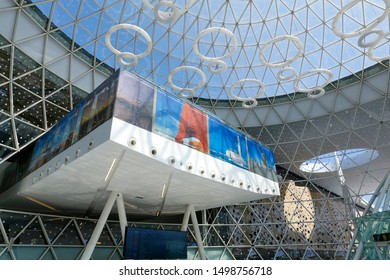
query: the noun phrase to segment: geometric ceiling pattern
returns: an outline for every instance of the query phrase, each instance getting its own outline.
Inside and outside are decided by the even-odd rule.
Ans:
[[[344,259],[347,251],[351,236],[349,221],[345,214],[343,199],[330,193],[309,185],[302,185],[298,182],[299,186],[292,181],[281,186],[281,196],[270,200],[222,207],[205,211],[200,228],[201,236],[208,259],[236,259],[240,260],[283,259]],[[87,218],[30,213],[17,211],[0,210],[0,259],[27,259],[31,260],[38,259],[49,260],[80,259],[85,249],[86,242],[91,236],[97,221]],[[119,221],[107,221],[104,227],[93,254],[92,259],[103,259],[110,260],[123,258],[123,244],[121,236]],[[180,223],[155,223],[151,222],[132,222],[127,225],[133,227],[155,228],[166,230],[180,230]],[[199,255],[195,240],[194,228],[191,224],[188,229],[188,246],[187,259],[199,259]]]
[[[390,40],[389,21],[390,3],[386,0],[358,1],[331,0],[231,1],[188,0],[184,1],[62,0],[6,0],[0,2],[0,22],[2,26],[0,41],[0,162],[7,164],[6,160],[40,136],[85,96],[117,69],[124,68],[215,113],[224,120],[261,141],[274,151],[277,165],[300,176],[341,195],[339,166],[353,195],[359,196],[372,192],[390,169],[390,133],[389,68]],[[301,167],[313,162],[325,172],[312,172]]]

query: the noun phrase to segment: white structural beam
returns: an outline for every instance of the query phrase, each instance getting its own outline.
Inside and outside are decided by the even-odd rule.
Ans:
[[[188,206],[187,204],[186,210],[184,214],[181,227],[181,231],[187,231],[189,219],[191,213],[191,209],[194,207],[190,204]]]
[[[181,231],[187,231],[189,220],[190,215],[191,217],[192,222],[194,229],[195,237],[201,261],[202,260],[206,260],[207,258],[204,248],[198,223],[195,210],[194,209],[193,205],[189,204],[188,206],[187,204],[186,210],[184,214],[181,227]]]
[[[82,256],[81,255],[81,260],[88,260],[90,259],[95,248],[102,231],[110,213],[113,206],[118,196],[118,192],[114,191],[112,191],[106,203],[97,223],[93,232],[88,242],[84,252]]]
[[[121,229],[122,239],[123,241],[125,238],[125,234],[127,225],[128,225],[125,208],[124,204],[123,197],[122,193],[118,193],[117,198],[116,196],[116,201],[118,212],[120,225]]]
[[[195,207],[191,207],[191,218],[194,229],[194,230],[196,241],[197,244],[200,257],[201,260],[206,260],[207,258],[206,253],[204,249],[200,231],[199,226],[194,208]]]
[[[342,191],[345,209],[346,211],[346,217],[351,220],[354,226],[356,226],[356,208],[348,187],[346,183],[346,181],[342,168],[337,152],[334,152],[334,159],[339,177],[339,179]]]

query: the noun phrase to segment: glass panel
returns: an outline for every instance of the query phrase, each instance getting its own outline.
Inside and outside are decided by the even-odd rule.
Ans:
[[[41,260],[55,260],[55,258],[51,250],[47,250],[44,256],[41,257]]]
[[[42,69],[38,69],[40,70],[35,71],[14,79],[14,83],[16,83],[22,87],[24,89],[26,89],[31,92],[39,96],[42,96],[42,89],[43,85],[42,80],[43,79],[42,74]]]
[[[13,95],[14,109],[15,113],[16,113],[30,106],[35,103],[37,103],[42,100],[41,98],[32,93],[28,91],[24,88],[14,83],[13,86]]]
[[[122,241],[122,235],[120,225],[119,223],[109,222],[107,222],[107,224],[112,234],[115,241],[114,243],[116,244],[120,244]]]
[[[6,251],[1,255],[0,256],[0,260],[12,260],[11,256],[8,251]],[[3,250],[1,249],[0,249],[1,252]]]
[[[23,232],[19,237],[19,244],[39,245],[46,244],[47,244],[46,240],[45,239],[43,231],[39,223],[38,219],[35,219]]]
[[[96,260],[106,260],[110,259],[110,257],[113,253],[115,249],[115,247],[113,248],[106,248],[96,247],[92,255],[91,259]]]
[[[19,119],[25,122],[31,123],[31,124],[39,127],[43,129],[42,130],[41,133],[45,127],[44,120],[44,113],[43,106],[42,102],[39,102],[31,108],[29,109],[24,111],[18,115],[18,119]],[[24,131],[19,131],[22,132]]]
[[[117,250],[112,254],[110,259],[113,260],[123,260],[123,254]]]
[[[31,58],[23,53],[23,52],[16,48],[15,47],[14,53],[15,51],[14,56],[13,73],[14,77],[17,77],[29,72],[37,69],[41,66]],[[37,86],[42,84],[37,84],[39,85],[34,85]]]
[[[9,77],[9,72],[10,66],[9,68],[10,62],[10,55],[9,53],[10,49],[11,48],[8,47],[0,49],[0,83],[3,83],[7,81],[8,79],[5,77]]]
[[[48,101],[45,101],[46,110],[47,126],[48,127],[50,128],[51,127],[63,118],[68,112],[68,111],[57,106],[47,100]]]
[[[72,95],[73,107],[74,107],[81,102],[80,101],[88,95],[88,93],[74,86],[71,86],[72,90]]]
[[[16,129],[18,136],[18,141],[20,146],[22,146],[34,140],[38,136],[43,133],[43,131],[39,129],[29,125],[15,118],[15,123]]]
[[[4,111],[5,113],[10,114],[10,106],[9,89],[9,84],[5,84],[5,85],[0,86],[0,111]]]
[[[66,228],[64,231],[62,231],[58,237],[54,242],[55,245],[82,245],[84,244],[80,237],[78,232],[73,222],[71,222]]]
[[[58,259],[61,260],[75,260],[79,258],[83,249],[83,247],[55,247],[57,246],[53,247],[53,248]]]
[[[0,216],[3,222],[3,225],[6,232],[9,240],[13,239],[13,243],[16,244],[20,244],[21,240],[19,234],[34,217],[36,215],[30,214],[14,213],[0,212]]]
[[[12,147],[14,146],[12,129],[12,125],[11,121],[7,121],[0,124],[0,143],[7,146]]]
[[[17,260],[38,260],[44,252],[46,249],[46,247],[42,247],[28,246],[29,247],[21,246],[13,246],[12,249],[14,253]]]

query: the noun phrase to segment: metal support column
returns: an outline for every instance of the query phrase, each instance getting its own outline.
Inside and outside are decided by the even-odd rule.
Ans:
[[[196,238],[196,242],[198,246],[198,249],[201,261],[202,260],[206,260],[207,258],[203,245],[203,244],[200,232],[199,226],[194,208],[192,205],[191,210],[191,218],[194,229],[195,236]]]
[[[188,206],[187,204],[186,210],[184,214],[181,227],[181,231],[187,231],[189,219],[191,212],[191,208],[192,210],[193,206],[189,204]]]
[[[97,223],[91,237],[88,242],[84,252],[81,258],[81,260],[88,260],[90,259],[98,241],[105,224],[107,220],[111,210],[115,202],[118,195],[118,192],[114,191],[112,191],[106,203]]]
[[[373,214],[377,213],[382,206],[383,210],[390,209],[390,205],[387,205],[390,201],[388,197],[390,193],[390,172],[388,172],[373,194],[370,200],[367,205],[362,217],[364,217],[370,213]],[[358,237],[360,237],[359,243],[353,256],[354,260],[362,259],[365,243],[371,238],[373,223],[372,221],[368,221],[365,229],[356,228],[349,245],[347,254],[346,259],[350,258],[353,252],[353,248],[355,244]],[[378,253],[378,248],[375,248],[377,253]],[[378,229],[380,233],[381,228]]]
[[[334,158],[338,174],[343,196],[345,211],[346,209],[346,217],[351,220],[355,228],[356,226],[356,210],[355,203],[353,200],[345,179],[341,165],[340,161],[338,157],[337,152],[334,152]]]
[[[121,229],[122,238],[123,242],[125,238],[125,233],[127,225],[128,225],[125,209],[122,193],[118,193],[117,198],[116,196],[116,201],[118,212],[120,225]]]
[[[13,242],[12,238],[11,241],[8,237],[7,233],[5,229],[2,221],[0,217],[0,234],[4,235],[3,236],[4,241],[7,246],[3,249],[5,250],[0,251],[0,256],[7,250],[10,255],[12,260],[16,260],[16,256],[15,256],[12,248]]]

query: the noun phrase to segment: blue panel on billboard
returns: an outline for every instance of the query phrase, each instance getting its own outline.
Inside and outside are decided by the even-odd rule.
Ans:
[[[227,125],[213,118],[209,118],[209,131],[210,153],[213,156],[233,164],[240,167],[247,169],[247,160],[246,139],[244,135],[238,132],[231,128]]]
[[[259,174],[265,177],[270,177],[270,170],[275,168],[274,159],[272,152],[268,149],[260,145],[252,139],[248,138],[247,141],[248,148],[249,166],[249,170],[254,173]]]
[[[260,145],[249,137],[247,142],[248,148],[249,158],[254,161],[258,162],[258,163],[270,168],[275,168],[274,157],[272,151],[267,148]]]
[[[183,106],[183,102],[171,96],[166,93],[159,91],[157,95],[153,132],[157,133],[164,136],[169,139],[175,141],[176,135],[178,134],[179,128],[180,117],[182,112]]]

